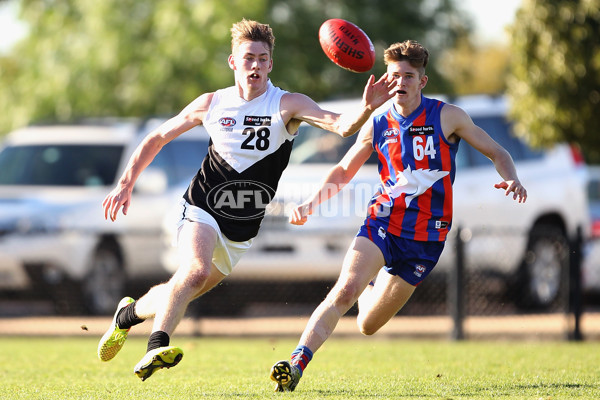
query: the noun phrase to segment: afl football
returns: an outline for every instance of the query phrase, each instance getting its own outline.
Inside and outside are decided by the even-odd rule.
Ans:
[[[360,73],[369,71],[374,65],[375,61],[375,49],[369,37],[356,25],[348,21],[341,19],[329,19],[322,24],[319,31],[319,39],[322,49],[330,60],[339,66],[353,72]]]

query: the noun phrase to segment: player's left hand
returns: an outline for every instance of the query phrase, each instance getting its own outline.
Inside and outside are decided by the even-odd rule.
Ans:
[[[505,190],[505,195],[507,196],[511,193],[513,193],[513,199],[518,201],[520,203],[524,203],[527,198],[527,191],[518,180],[509,180],[507,181],[503,181],[499,183],[494,185],[495,188]]]
[[[393,80],[388,81],[388,74],[385,73],[375,82],[375,76],[371,75],[364,89],[362,102],[372,110],[374,110],[381,106],[387,101],[395,95],[396,91],[397,81]]]

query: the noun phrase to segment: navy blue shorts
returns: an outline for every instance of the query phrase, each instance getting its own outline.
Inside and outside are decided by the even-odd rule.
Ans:
[[[410,284],[416,286],[426,278],[436,265],[443,250],[445,241],[418,241],[403,238],[390,234],[380,225],[376,219],[367,219],[364,224],[359,230],[357,237],[361,236],[365,237],[374,243],[382,251],[386,264],[384,268],[389,274],[398,276]]]

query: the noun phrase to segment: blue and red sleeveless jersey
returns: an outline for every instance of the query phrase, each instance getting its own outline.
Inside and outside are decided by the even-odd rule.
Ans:
[[[440,120],[441,110],[445,103],[422,96],[420,105],[412,114],[405,118],[398,113],[393,105],[388,111],[373,118],[374,129],[373,136],[373,146],[378,155],[381,184],[369,203],[367,225],[369,218],[377,218],[386,226],[389,233],[405,238],[421,241],[444,241],[451,227],[452,221],[452,186],[455,175],[455,157],[459,143],[450,143],[443,134]]]

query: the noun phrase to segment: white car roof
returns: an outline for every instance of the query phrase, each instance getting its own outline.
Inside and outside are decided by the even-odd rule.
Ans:
[[[68,125],[50,125],[30,126],[13,131],[4,138],[4,144],[19,145],[75,144],[119,144],[124,145],[135,143],[148,133],[167,120],[166,118],[149,118],[142,123],[138,120]],[[183,139],[204,140],[209,140],[208,134],[203,126],[197,126],[179,137]]]
[[[16,130],[6,136],[6,144],[17,145],[61,144],[124,144],[129,143],[136,134],[136,129],[135,124],[120,124],[107,126],[99,125],[63,125],[41,126],[32,126]]]
[[[474,95],[460,96],[452,103],[466,111],[471,117],[475,118],[485,116],[506,116],[508,111],[508,99],[504,96]]]

